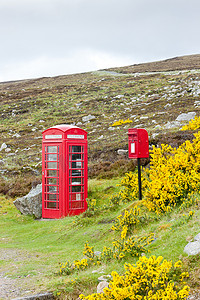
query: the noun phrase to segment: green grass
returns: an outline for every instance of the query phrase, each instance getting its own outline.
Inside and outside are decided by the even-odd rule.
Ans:
[[[0,266],[5,275],[15,278],[28,278],[27,284],[34,284],[36,291],[45,290],[50,290],[60,292],[68,298],[65,299],[76,299],[81,292],[87,294],[96,290],[97,278],[102,274],[109,274],[114,270],[122,274],[123,270],[124,260],[120,261],[111,260],[109,263],[98,266],[92,266],[84,271],[76,272],[67,276],[61,276],[56,274],[59,270],[59,264],[69,260],[81,259],[83,256],[82,252],[84,247],[84,243],[88,241],[90,246],[94,246],[95,251],[102,251],[104,245],[110,247],[114,238],[119,238],[119,233],[111,231],[112,221],[125,209],[132,206],[129,204],[125,204],[112,211],[108,210],[98,213],[91,217],[84,218],[80,217],[68,217],[57,220],[46,220],[40,221],[36,220],[30,216],[24,216],[19,213],[14,206],[11,199],[7,200],[3,195],[0,199],[1,203],[0,223],[1,235],[0,252],[9,254],[6,260],[0,260]],[[183,251],[188,239],[192,239],[199,231],[200,212],[198,207],[192,207],[179,211],[178,208],[171,213],[150,221],[146,224],[140,225],[134,230],[133,234],[140,237],[146,235],[151,232],[154,232],[156,240],[148,247],[151,252],[146,255],[160,255],[169,260],[176,261],[180,258],[184,260],[187,267],[193,276],[192,287],[198,287],[198,280],[194,280],[198,274],[194,266],[199,266],[199,260],[192,262]],[[99,208],[108,203],[109,197],[114,193],[118,192],[120,188],[115,185],[120,182],[120,178],[109,180],[89,180],[89,197],[96,200]],[[185,223],[181,224],[181,220],[183,213],[188,214],[191,209],[197,210],[192,219]],[[126,262],[135,263],[138,259],[134,257],[130,257]],[[155,215],[149,213],[144,209],[148,216],[155,217]],[[71,280],[75,280],[77,282],[72,284]],[[200,196],[196,196],[199,202]]]

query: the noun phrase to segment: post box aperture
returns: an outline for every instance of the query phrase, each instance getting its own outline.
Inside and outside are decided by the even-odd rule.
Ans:
[[[43,132],[42,159],[42,218],[60,218],[69,215],[78,215],[87,209],[87,204],[86,200],[87,196],[87,132],[84,130],[75,126],[65,125],[59,125],[48,129]]]
[[[149,147],[148,134],[146,130],[141,128],[131,128],[133,129],[128,129],[128,144],[129,158],[133,158],[131,159],[138,158],[148,158],[149,156]]]

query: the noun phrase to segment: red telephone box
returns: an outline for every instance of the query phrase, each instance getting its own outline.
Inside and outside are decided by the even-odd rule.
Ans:
[[[69,215],[77,215],[83,212],[87,209],[87,204],[86,200],[87,196],[87,132],[84,130],[77,127],[63,124],[64,125],[58,125],[48,129],[43,132],[42,153],[42,218],[60,218]]]
[[[138,158],[148,158],[149,156],[149,145],[148,134],[146,130],[141,128],[131,128],[133,129],[128,129],[128,142],[129,154],[129,158],[133,158],[131,159]]]

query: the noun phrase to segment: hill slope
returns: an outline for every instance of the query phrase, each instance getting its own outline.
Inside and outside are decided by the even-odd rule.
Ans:
[[[26,193],[34,181],[40,181],[41,171],[41,135],[43,130],[54,125],[63,123],[74,124],[88,131],[89,149],[89,175],[112,176],[119,171],[112,171],[120,167],[122,172],[135,167],[131,162],[127,163],[127,158],[117,155],[117,149],[122,148],[127,149],[127,132],[130,127],[145,127],[148,131],[150,138],[150,144],[156,144],[164,141],[176,145],[187,139],[191,139],[193,134],[177,132],[186,121],[183,114],[191,113],[190,117],[199,114],[200,100],[200,55],[181,57],[154,63],[144,64],[80,74],[26,80],[0,83],[0,162],[1,176],[0,191],[12,195]],[[114,127],[111,125],[120,119],[130,119],[132,123]]]
[[[125,67],[115,68],[108,69],[115,71],[125,73],[133,73],[140,72],[138,73],[145,72],[162,72],[180,70],[185,70],[200,69],[200,54],[195,54],[197,55],[190,55],[172,58],[161,61],[151,62],[149,63],[137,64]]]

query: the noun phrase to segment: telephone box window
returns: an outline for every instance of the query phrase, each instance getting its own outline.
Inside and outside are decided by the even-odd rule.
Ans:
[[[78,153],[83,151],[81,150],[83,150],[81,146],[72,146],[72,153]]]
[[[47,184],[50,185],[58,185],[59,183],[58,179],[56,178],[47,178]]]

